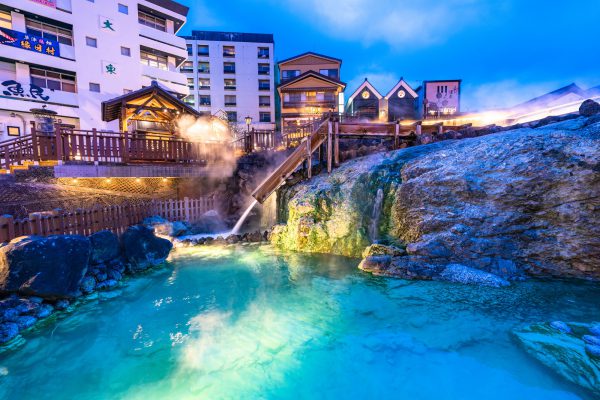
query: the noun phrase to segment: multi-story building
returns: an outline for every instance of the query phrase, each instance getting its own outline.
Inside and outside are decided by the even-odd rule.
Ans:
[[[423,119],[444,118],[453,116],[460,113],[460,92],[461,80],[432,80],[424,81],[418,91],[420,99],[418,110]]]
[[[273,130],[275,126],[274,121],[275,110],[274,87],[274,42],[272,34],[263,34],[202,31],[193,30],[191,36],[186,36],[188,60],[183,64],[181,71],[186,74],[189,88],[191,93],[184,101],[202,113],[215,115],[226,114],[229,121],[238,127],[238,131],[246,131],[247,117],[251,118],[251,128]]]
[[[342,61],[340,59],[309,52],[278,62],[280,82],[277,88],[280,99],[280,107],[281,129],[284,134],[293,132],[299,126],[304,125],[320,117],[327,112],[342,112],[344,104],[343,94],[346,84],[340,81],[340,73]]]
[[[83,129],[119,129],[117,121],[103,122],[101,114],[101,102],[150,85],[154,80],[169,91],[182,97],[189,93],[186,78],[179,70],[187,55],[184,39],[177,37],[176,33],[186,21],[188,8],[172,0],[0,0],[0,140],[29,133],[30,122],[36,119],[30,110],[44,108],[54,111],[61,122]]]

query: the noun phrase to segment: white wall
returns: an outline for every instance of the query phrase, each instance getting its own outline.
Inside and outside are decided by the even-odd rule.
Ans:
[[[274,47],[272,43],[227,42],[193,40],[187,40],[187,43],[193,45],[193,53],[188,59],[194,63],[194,72],[186,74],[189,78],[193,78],[195,88],[193,92],[195,108],[201,111],[206,111],[214,114],[220,111],[237,111],[239,129],[246,130],[245,117],[249,116],[253,118],[252,126],[256,129],[274,129],[275,125],[274,72]],[[198,77],[210,77],[211,90],[198,90]],[[210,74],[197,74],[197,64],[202,61],[210,61]],[[223,69],[224,62],[236,62],[236,74],[224,74]],[[211,94],[211,107],[199,106],[199,98],[200,94]],[[223,46],[234,46],[236,51],[235,58],[223,57]],[[268,63],[270,67],[270,75],[258,75],[258,63]],[[197,56],[197,45],[209,45],[209,57]],[[236,95],[237,106],[233,107],[224,105],[225,95]],[[236,79],[236,90],[224,90],[224,79]],[[270,91],[259,91],[258,86],[258,81],[270,79]],[[258,58],[258,47],[269,47],[269,59]],[[260,123],[259,112],[271,112],[271,123]],[[270,107],[259,107],[259,96],[267,96],[271,98]]]
[[[25,86],[29,84],[30,80],[28,63],[77,73],[77,94],[56,91],[50,94],[47,106],[67,118],[78,117],[81,129],[118,129],[118,121],[106,123],[101,120],[101,102],[124,94],[124,90],[136,90],[148,85],[151,78],[158,78],[160,83],[172,90],[184,95],[188,93],[185,76],[178,71],[174,56],[183,58],[187,56],[184,39],[177,37],[174,33],[173,23],[168,24],[171,33],[163,32],[138,24],[138,3],[185,21],[182,16],[143,0],[96,0],[92,2],[85,0],[59,0],[57,10],[28,0],[0,0],[2,4],[72,25],[74,46],[60,45],[61,58],[4,45],[0,45],[0,57],[16,60],[16,80]],[[169,72],[140,64],[140,44],[172,54]],[[0,110],[22,112],[42,105],[29,99],[18,99],[0,96]],[[25,21],[23,13],[13,12],[13,30],[25,32]],[[113,24],[115,32],[102,28],[101,20],[109,19]],[[97,39],[97,49],[86,45],[86,36]],[[89,92],[90,82],[100,84],[101,93]],[[128,5],[129,11],[128,15],[118,12],[118,3]],[[107,74],[105,68],[108,63],[116,67],[116,74]],[[121,55],[121,45],[131,49],[131,57]],[[7,121],[6,113],[0,113],[0,123]],[[0,140],[7,138],[0,133]]]

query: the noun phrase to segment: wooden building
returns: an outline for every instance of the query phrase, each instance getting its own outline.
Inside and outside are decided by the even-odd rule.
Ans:
[[[309,52],[282,61],[278,63],[280,82],[277,88],[280,99],[280,106],[281,129],[284,136],[294,135],[300,128],[321,117],[325,112],[339,112],[340,95],[347,85],[340,80],[340,73],[342,61],[339,59],[315,53]]]
[[[388,120],[383,102],[384,97],[377,91],[366,77],[364,81],[348,99],[345,111],[347,115],[363,120],[368,120],[372,121],[379,120]]]
[[[401,78],[399,82],[391,89],[385,97],[387,107],[388,121],[405,120],[411,120],[418,119],[417,106],[418,108],[418,93],[414,90]]]
[[[201,116],[199,112],[180,100],[157,83],[155,80],[150,86],[126,94],[102,103],[102,120],[108,122],[118,119],[120,132],[135,132],[139,134],[174,134],[176,130],[175,120],[186,113],[196,117]]]

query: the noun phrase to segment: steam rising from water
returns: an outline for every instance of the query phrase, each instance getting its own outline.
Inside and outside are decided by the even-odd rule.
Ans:
[[[189,141],[203,143],[207,145],[211,156],[216,158],[215,162],[218,163],[219,168],[207,168],[208,178],[225,178],[231,176],[235,168],[236,162],[235,154],[231,144],[233,139],[233,135],[226,122],[218,118],[211,116],[203,116],[196,118],[189,115],[182,115],[176,122],[177,130],[182,137]]]

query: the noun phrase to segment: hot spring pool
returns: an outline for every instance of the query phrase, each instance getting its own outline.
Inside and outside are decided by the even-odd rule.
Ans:
[[[374,277],[356,270],[357,261],[338,257],[275,253],[269,246],[249,249],[180,249],[172,258],[172,266],[126,282],[126,286],[77,307],[72,313],[47,321],[25,337],[26,343],[17,350],[0,353],[0,397],[6,399],[366,399],[587,399],[586,394],[528,356],[511,337],[510,330],[531,322],[559,320],[587,322],[600,319],[600,288],[593,284],[524,282],[503,290],[432,282],[412,282]]]

